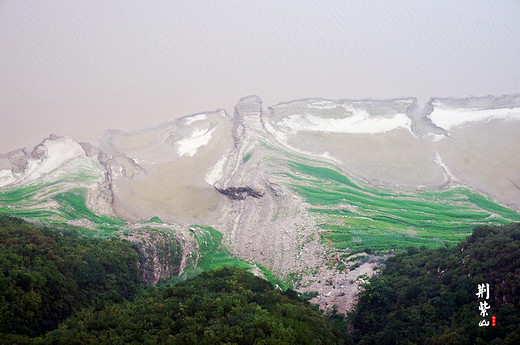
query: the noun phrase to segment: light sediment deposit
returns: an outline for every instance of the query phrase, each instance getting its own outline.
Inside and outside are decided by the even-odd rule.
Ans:
[[[22,217],[39,223],[82,227],[86,236],[123,237],[138,244],[140,257],[147,258],[147,280],[152,283],[193,274],[223,264],[244,266],[283,288],[291,287],[316,297],[311,300],[327,310],[335,305],[343,312],[352,308],[360,285],[381,266],[385,257],[410,246],[438,247],[463,240],[477,224],[503,224],[520,219],[520,96],[510,96],[461,99],[432,99],[422,110],[414,99],[341,101],[314,99],[294,101],[265,108],[257,95],[239,100],[233,115],[221,110],[193,115],[131,133],[107,131],[100,148],[65,137],[50,136],[33,150],[17,150],[0,156],[0,213]],[[160,255],[173,256],[170,261]]]

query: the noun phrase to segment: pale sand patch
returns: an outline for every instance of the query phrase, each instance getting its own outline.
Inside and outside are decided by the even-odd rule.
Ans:
[[[435,161],[444,171],[446,179],[454,181],[457,181],[457,179],[447,166],[442,160],[442,159],[437,151]],[[433,140],[436,142],[438,141]]]
[[[197,115],[191,116],[183,118],[183,125],[189,125],[193,123],[193,122],[205,120],[207,119],[207,115],[205,114],[199,114]]]
[[[489,122],[477,122],[467,126],[454,128],[450,135],[454,140],[443,140],[438,143],[438,151],[443,161],[449,168],[451,172],[460,182],[487,194],[499,201],[520,211],[520,121],[504,120],[493,120]]]
[[[364,100],[358,101],[344,100],[307,99],[288,102],[269,107],[269,117],[273,122],[277,123],[288,116],[307,113],[325,119],[343,119],[353,116],[359,112],[363,112],[367,113],[372,117],[376,117],[391,118],[398,114],[405,114],[410,106],[414,105],[414,100],[410,98],[405,99],[399,99],[383,101],[384,100]]]
[[[434,111],[428,116],[435,125],[449,131],[455,127],[475,122],[488,121],[500,119],[520,120],[520,107],[512,108],[490,109],[477,109],[458,108],[444,107],[440,104],[434,102]]]
[[[338,105],[336,102],[329,100],[313,100],[308,103],[308,106],[313,108],[320,109],[333,109],[339,106]]]
[[[210,129],[195,129],[192,133],[190,137],[177,141],[175,144],[177,147],[179,155],[184,156],[193,157],[197,153],[197,149],[203,146],[208,144],[211,138],[214,128]]]
[[[46,140],[35,149],[42,154],[42,158],[33,158],[28,161],[28,167],[24,173],[23,179],[27,182],[30,181],[35,181],[39,179],[43,176],[59,168],[62,168],[66,162],[75,159],[81,159],[88,160],[84,151],[80,144],[70,138],[64,137],[63,138],[51,139]]]
[[[279,124],[284,127],[289,131],[310,131],[334,133],[382,133],[401,128],[411,129],[411,119],[405,114],[398,114],[390,118],[369,116],[368,112],[356,110],[353,115],[348,117],[339,119],[335,118],[323,118],[308,113],[291,115],[284,118]]]
[[[438,142],[446,138],[446,136],[442,134],[428,133],[427,137],[428,135],[429,137],[433,138],[433,142]]]
[[[205,175],[205,180],[208,184],[213,186],[213,185],[223,177],[224,169],[224,165],[227,159],[228,152],[225,153],[215,165],[208,169]]]
[[[3,187],[15,182],[16,182],[16,179],[11,171],[12,170],[1,170],[0,173],[0,187]]]
[[[20,152],[20,158],[27,162],[22,171],[12,173],[13,167],[9,164],[8,169],[0,171],[0,187],[6,186],[10,184],[16,184],[20,187],[24,184],[41,183],[48,178],[58,178],[61,176],[65,176],[69,173],[91,174],[95,175],[102,174],[99,166],[88,158],[82,146],[71,138],[65,137],[52,137],[44,140],[40,145],[35,147],[33,154],[27,156]]]

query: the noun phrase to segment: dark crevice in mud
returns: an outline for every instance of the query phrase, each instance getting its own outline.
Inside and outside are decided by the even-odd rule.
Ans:
[[[508,179],[508,181],[510,181],[513,186],[517,188],[516,189],[520,190],[520,186],[513,181],[514,180]]]
[[[247,197],[250,196],[254,198],[258,198],[263,197],[263,194],[249,187],[227,187],[229,188],[222,189],[216,188],[218,192],[225,195],[229,198],[233,200],[243,200]]]

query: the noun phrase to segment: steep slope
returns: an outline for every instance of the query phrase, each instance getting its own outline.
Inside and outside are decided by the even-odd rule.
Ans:
[[[114,180],[119,174],[130,179],[143,170],[124,155],[111,156],[86,143],[78,143],[71,138],[54,136],[46,139],[31,152],[19,150],[0,156],[3,168],[0,175],[0,213],[23,218],[39,224],[51,225],[55,229],[76,231],[88,237],[118,237],[127,239],[136,244],[140,255],[141,277],[146,284],[153,284],[178,276],[187,268],[197,264],[197,254],[193,255],[198,245],[195,237],[186,226],[158,223],[129,223],[115,212],[113,206]]]
[[[32,151],[19,150],[0,156],[0,164],[3,168],[0,173],[0,212],[23,217],[36,218],[42,221],[50,222],[69,221],[93,228],[104,225],[117,224],[123,224],[124,220],[115,218],[112,206],[112,191],[110,185],[110,178],[103,164],[104,155],[97,149],[88,144],[79,144],[70,138],[53,136],[46,139]]]
[[[237,268],[226,267],[209,272],[174,286],[151,290],[141,295],[132,303],[121,303],[83,311],[75,317],[68,320],[57,330],[46,335],[43,343],[69,343],[73,342],[88,343],[127,343],[186,344],[338,344],[351,343],[349,338],[342,334],[329,323],[325,317],[292,294],[277,290],[261,279]]]
[[[228,257],[228,252],[242,261],[232,261],[270,276],[269,269],[285,284],[318,296],[313,300],[326,309],[336,304],[341,312],[352,308],[360,284],[380,265],[381,258],[411,246],[437,247],[462,240],[475,225],[507,223],[520,220],[518,212],[520,164],[516,151],[520,144],[516,131],[520,123],[519,96],[462,100],[432,100],[422,111],[414,99],[383,101],[354,101],[302,100],[277,105],[264,110],[260,97],[250,96],[239,100],[232,118],[223,111],[201,113],[131,133],[108,131],[101,150],[87,144],[78,144],[69,138],[50,137],[32,152],[16,151],[0,157],[0,212],[41,221],[85,226],[98,236],[124,236],[140,246],[151,267],[146,279],[152,284],[186,272],[195,272],[197,264],[210,267],[203,257]],[[181,256],[172,261],[160,257],[166,247]],[[221,253],[200,255],[201,248],[219,238],[210,251]]]
[[[503,227],[477,227],[465,241],[451,248],[442,248],[434,250],[411,250],[388,260],[384,270],[365,285],[354,317],[355,335],[359,344],[390,344],[403,343],[428,344],[518,344],[520,336],[520,222]],[[490,308],[481,316],[480,304],[485,302]],[[478,295],[480,283],[485,287],[484,293]],[[495,316],[496,325],[492,325],[492,316]]]
[[[21,334],[35,336],[56,328],[58,324],[82,308],[92,306],[101,300],[112,303],[134,298],[143,285],[138,274],[138,258],[132,245],[125,241],[82,238],[72,231],[63,233],[34,226],[19,219],[0,215],[0,343],[8,343],[2,337],[2,333]]]

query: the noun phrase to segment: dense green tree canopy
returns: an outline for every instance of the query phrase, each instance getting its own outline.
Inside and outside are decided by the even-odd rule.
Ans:
[[[465,242],[453,247],[434,250],[423,250],[411,249],[407,252],[387,260],[386,267],[380,275],[371,279],[361,294],[353,321],[356,330],[354,334],[358,344],[520,344],[520,223],[502,227],[483,226],[475,228],[472,235]],[[490,284],[489,316],[485,318],[481,317],[479,309],[479,300],[476,295],[477,286],[482,283]],[[479,321],[486,318],[489,322],[492,315],[496,316],[496,326],[479,327]]]
[[[293,294],[274,289],[270,283],[236,267],[225,266],[173,286],[159,289],[155,288],[137,297],[135,301],[84,310],[61,325],[58,329],[47,336],[46,340],[52,343],[67,344],[101,343],[112,344],[124,343],[149,344],[343,344],[344,340],[338,330],[332,327],[326,318],[307,303],[300,300]]]
[[[103,301],[120,301],[133,298],[142,285],[138,274],[137,255],[131,243],[114,239],[108,240],[81,238],[71,233],[61,233],[37,227],[15,218],[0,216],[0,333],[23,334],[33,336],[56,328],[60,322],[79,309]]]
[[[140,282],[135,249],[131,243],[115,239],[83,239],[72,232],[54,231],[37,227],[14,218],[0,216],[0,343],[19,344],[328,344],[353,344],[340,314],[332,313],[326,319],[317,308],[301,300],[295,292],[275,290],[270,283],[236,267],[221,267],[172,286],[144,288]],[[355,311],[351,315],[355,343],[363,344],[520,344],[520,223],[502,227],[478,226],[466,241],[456,246],[433,250],[410,248],[407,252],[388,259],[382,273],[372,278],[364,287]],[[490,285],[489,316],[496,315],[497,327],[480,327],[479,299],[476,295],[478,283]]]
[[[0,216],[0,343],[21,344],[164,344],[344,344],[349,335],[334,328],[318,309],[299,299],[297,293],[290,290],[285,292],[274,289],[270,283],[239,268],[225,267],[209,272],[173,286],[143,288],[139,278],[136,253],[131,243],[125,241],[81,238],[74,234],[43,229],[14,218]],[[335,324],[341,324],[341,318],[335,317]]]

